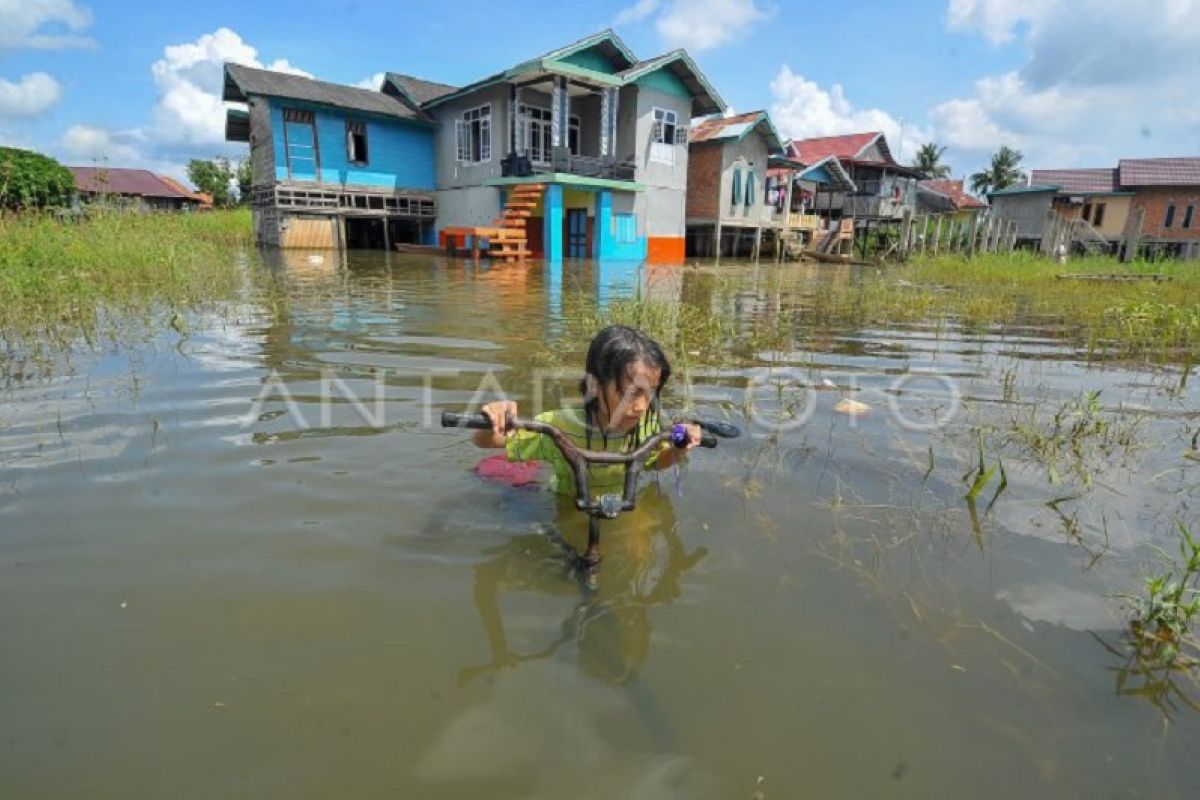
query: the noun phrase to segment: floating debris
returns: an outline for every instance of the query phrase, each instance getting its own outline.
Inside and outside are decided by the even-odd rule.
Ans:
[[[866,413],[872,410],[870,406],[863,402],[847,398],[843,398],[832,408],[835,412],[851,416],[858,416]]]

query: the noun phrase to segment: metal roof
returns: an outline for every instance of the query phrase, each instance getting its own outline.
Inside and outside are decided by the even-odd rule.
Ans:
[[[198,199],[192,193],[172,185],[148,170],[123,168],[79,167],[67,167],[74,177],[77,189],[81,192],[179,199]]]
[[[711,85],[685,50],[678,49],[652,59],[640,62],[619,74],[626,84],[634,82],[642,76],[661,69],[670,68],[693,95],[692,117],[723,113],[726,107],[725,102]]]
[[[1063,193],[1111,193],[1119,190],[1117,170],[1112,168],[1085,168],[1081,169],[1053,169],[1031,170],[1030,179],[1032,185],[1049,185],[1058,186]]]
[[[810,163],[831,156],[846,160],[854,160],[868,147],[884,135],[880,132],[861,133],[794,140],[788,143],[790,152],[805,162]],[[889,156],[890,152],[885,149]]]
[[[1200,186],[1200,157],[1178,157],[1172,158],[1123,159],[1118,162],[1119,183],[1123,187],[1156,186]]]
[[[344,109],[424,122],[430,119],[422,112],[411,107],[399,99],[383,92],[321,81],[301,76],[227,63],[225,69],[223,101],[247,102],[249,95],[263,95],[330,105]]]
[[[928,190],[944,196],[950,200],[956,209],[984,208],[986,204],[978,198],[965,191],[963,180],[939,179],[919,181],[919,188]]]
[[[762,130],[768,141],[768,151],[773,152],[782,152],[783,143],[767,112],[761,110],[728,117],[711,117],[703,120],[694,125],[689,132],[689,144],[695,144],[720,141],[731,139],[740,140],[764,123]]]

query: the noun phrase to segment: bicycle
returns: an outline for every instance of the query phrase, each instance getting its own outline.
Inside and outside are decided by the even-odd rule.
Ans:
[[[687,447],[690,438],[682,422],[654,435],[629,453],[595,451],[578,447],[566,432],[549,423],[515,417],[510,414],[506,420],[506,430],[525,430],[549,436],[573,471],[576,486],[575,507],[589,516],[588,544],[584,555],[574,554],[590,571],[594,571],[601,561],[599,521],[611,520],[636,507],[637,482],[648,457],[665,442],[679,448]],[[588,464],[625,465],[623,494],[603,494],[593,498],[590,491]],[[483,430],[492,430],[492,420],[484,413],[460,413],[444,411],[441,420],[442,426]],[[699,446],[714,449],[718,443],[718,437],[731,438],[741,434],[736,427],[723,423],[694,420],[704,431]]]

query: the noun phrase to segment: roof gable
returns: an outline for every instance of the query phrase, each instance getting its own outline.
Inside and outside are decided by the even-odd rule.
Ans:
[[[725,103],[685,50],[680,49],[639,63],[619,74],[624,84],[635,83],[661,89],[669,85],[673,87],[675,92],[685,92],[692,100],[692,116],[696,117],[724,112]],[[668,78],[651,78],[648,82],[642,79],[660,72],[667,72],[677,81],[672,81]]]
[[[782,151],[783,143],[767,112],[762,110],[726,117],[713,117],[705,119],[693,126],[689,133],[689,144],[699,144],[729,140],[740,141],[753,132],[763,136],[769,153],[777,153]]]
[[[843,160],[853,160],[859,158],[864,151],[879,140],[882,145],[881,149],[891,162],[891,155],[881,132],[866,132],[861,133],[793,140],[788,143],[788,152],[808,164],[830,156]]]
[[[607,29],[545,54],[541,58],[570,64],[606,74],[614,74],[634,66],[639,60],[614,31]]]
[[[385,76],[381,91],[385,93],[398,98],[415,110],[419,110],[422,106],[431,101],[457,91],[457,87],[430,81],[403,74],[388,72]]]

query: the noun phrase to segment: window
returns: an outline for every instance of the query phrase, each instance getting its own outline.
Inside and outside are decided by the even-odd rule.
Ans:
[[[1094,226],[1099,227],[1103,225],[1105,210],[1105,203],[1097,203],[1093,209],[1093,213],[1092,222]]]
[[[746,178],[746,187],[744,197],[744,205],[748,208],[752,207],[756,201],[756,176],[752,169],[747,171]]]
[[[1085,222],[1091,222],[1093,207],[1090,203],[1085,203],[1082,208],[1081,217]]]
[[[1163,228],[1169,228],[1173,227],[1175,218],[1176,208],[1174,204],[1167,205]]]
[[[457,160],[462,163],[475,164],[490,161],[491,153],[491,134],[490,119],[491,105],[487,104],[464,112],[456,122]]]
[[[366,123],[361,121],[346,121],[347,160],[352,164],[364,165],[368,163],[367,132]]]
[[[637,242],[637,232],[636,217],[632,214],[616,214],[613,216],[615,231],[615,239],[618,244],[632,244]]]
[[[1194,204],[1190,204],[1186,208],[1182,224],[1183,228],[1188,229],[1192,228],[1194,216],[1195,206]]]
[[[653,121],[650,156],[651,161],[672,165],[676,162],[674,148],[677,141],[677,116],[674,111],[655,107],[653,111]]]
[[[743,200],[742,173],[740,167],[735,167],[733,172],[732,181],[732,186],[731,205],[736,208],[737,206],[742,204]]]
[[[534,106],[521,105],[518,112],[523,119],[526,153],[535,163],[549,163],[552,159],[552,115],[550,110]],[[568,120],[567,147],[571,155],[579,155],[580,129],[580,119],[576,116],[570,116]]]

